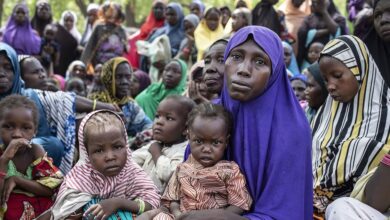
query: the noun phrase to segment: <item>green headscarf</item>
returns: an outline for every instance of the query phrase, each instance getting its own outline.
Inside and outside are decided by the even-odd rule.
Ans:
[[[181,75],[182,73],[181,79],[179,83],[175,88],[171,89],[166,89],[165,85],[161,82],[153,83],[136,97],[136,101],[150,119],[154,119],[156,111],[160,102],[166,97],[171,94],[182,95],[185,90],[186,86],[187,74],[187,65],[181,59],[175,59],[170,62],[178,62],[181,67]]]

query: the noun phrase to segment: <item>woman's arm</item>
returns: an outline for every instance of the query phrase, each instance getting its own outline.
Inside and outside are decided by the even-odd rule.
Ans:
[[[364,194],[365,200],[364,202],[368,205],[383,213],[387,211],[390,207],[390,192],[389,188],[390,184],[390,168],[389,164],[386,164],[382,162],[371,178],[368,182]],[[388,154],[387,156],[389,159],[386,161],[390,161],[390,156]]]
[[[106,109],[116,112],[120,112],[121,110],[120,108],[111,104],[105,103],[98,101],[96,101],[96,105],[94,110],[94,102],[94,101],[91,100],[87,98],[80,96],[76,96],[75,102],[76,108],[76,112],[87,112],[87,113],[92,111],[95,110]]]
[[[329,13],[328,13],[326,0],[314,0],[312,3],[312,7],[313,11],[312,12],[321,14],[324,21],[330,34],[335,35],[339,26],[338,25],[333,19]]]

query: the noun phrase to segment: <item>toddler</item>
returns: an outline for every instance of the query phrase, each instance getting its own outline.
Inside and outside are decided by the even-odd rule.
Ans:
[[[106,110],[102,110],[93,112],[87,115],[80,124],[78,137],[80,152],[80,159],[70,172],[67,174],[61,187],[56,201],[51,211],[52,219],[64,219],[83,216],[89,219],[130,219],[136,215],[148,210],[159,206],[160,198],[157,189],[147,175],[132,159],[130,150],[128,146],[127,135],[124,124],[120,116],[113,112]]]
[[[0,192],[2,196],[0,200],[1,205],[0,214],[0,219],[33,219],[50,208],[53,203],[52,197],[61,183],[63,179],[61,172],[53,164],[51,158],[47,157],[44,150],[41,146],[31,142],[37,132],[38,124],[38,110],[34,103],[26,97],[18,95],[11,95],[0,101],[0,137],[3,144],[1,145],[0,168]]]
[[[224,209],[238,214],[242,214],[244,210],[249,210],[252,202],[252,200],[246,187],[246,182],[244,177],[240,171],[239,167],[235,162],[223,160],[224,154],[229,138],[231,126],[231,118],[228,112],[221,106],[209,103],[197,105],[190,114],[187,124],[189,141],[191,150],[191,154],[187,161],[177,166],[176,170],[172,176],[162,197],[162,203],[164,212],[160,212],[154,219],[173,219],[177,218],[183,213],[195,210],[214,209]]]
[[[195,104],[192,100],[186,97],[177,95],[170,95],[159,104],[154,121],[153,128],[152,137],[154,141],[133,152],[133,158],[149,175],[155,184],[159,189],[162,194],[169,180],[177,165],[183,161],[184,157],[184,153],[188,143],[186,136],[186,123],[188,115],[191,111]]]

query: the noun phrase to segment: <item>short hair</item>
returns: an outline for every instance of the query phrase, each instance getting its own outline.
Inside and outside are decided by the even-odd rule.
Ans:
[[[88,152],[88,134],[89,134],[91,130],[98,131],[105,131],[105,128],[110,126],[122,128],[121,129],[125,137],[127,135],[122,121],[119,117],[112,112],[108,111],[103,111],[95,114],[90,117],[84,126],[83,134],[84,140],[84,144]]]
[[[188,129],[190,129],[196,117],[209,118],[220,118],[224,120],[226,127],[227,131],[226,129],[227,134],[230,134],[232,127],[232,119],[231,115],[223,106],[214,104],[212,103],[204,103],[197,105],[190,113],[187,121],[187,125]]]
[[[40,62],[36,57],[29,55],[19,55],[18,57],[19,59],[20,71],[22,79],[24,76],[24,71],[25,73],[24,68],[25,70],[24,66],[25,62],[29,61],[36,60],[39,62]]]
[[[38,108],[34,102],[28,98],[24,96],[16,94],[12,94],[4,98],[0,101],[0,120],[2,120],[4,116],[6,110],[18,108],[25,108],[32,111],[33,121],[36,129],[38,128],[39,118]]]
[[[188,117],[189,114],[196,105],[196,103],[191,99],[185,96],[178,95],[174,94],[175,95],[169,95],[163,100],[169,100],[167,99],[174,100],[180,104],[180,106],[184,107],[184,111],[186,112],[181,112],[184,114],[185,120],[183,121],[187,121]]]
[[[233,12],[233,14],[236,13],[243,17],[247,22],[247,25],[252,25],[252,15],[251,11],[247,8],[243,7],[242,7],[235,9]]]

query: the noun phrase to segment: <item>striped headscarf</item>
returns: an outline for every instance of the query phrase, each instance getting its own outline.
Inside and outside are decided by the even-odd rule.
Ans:
[[[84,132],[85,126],[89,119],[93,116],[100,113],[111,113],[117,117],[121,122],[123,127],[123,131],[126,131],[121,117],[112,111],[104,110],[99,110],[88,114],[82,121],[78,133],[80,154],[80,158],[78,162],[66,176],[62,185],[61,185],[57,199],[53,207],[54,210],[59,209],[63,212],[69,212],[69,214],[77,210],[86,204],[85,200],[83,204],[75,204],[81,202],[77,199],[77,195],[88,194],[101,199],[116,198],[123,198],[133,200],[138,198],[148,203],[155,208],[159,206],[160,200],[160,196],[156,187],[144,171],[132,160],[130,147],[127,145],[127,160],[125,165],[118,175],[110,177],[104,176],[99,172],[95,170],[90,162],[84,140]],[[62,204],[72,200],[74,203],[70,209],[62,208],[55,204]],[[128,142],[127,134],[123,133],[127,144]],[[66,191],[76,192],[76,195],[71,195]]]
[[[117,57],[111,59],[104,64],[102,68],[101,79],[101,81],[105,88],[101,93],[98,93],[89,97],[89,98],[96,99],[99,101],[103,102],[116,104],[121,105],[123,105],[127,103],[131,100],[132,100],[130,96],[123,97],[122,99],[118,99],[115,94],[116,94],[115,77],[115,73],[117,68],[121,63],[125,63],[129,64],[131,70],[132,71],[131,65],[129,63],[128,60],[122,57]]]
[[[339,197],[348,196],[359,178],[378,165],[383,156],[390,150],[390,112],[389,103],[390,91],[386,84],[366,46],[361,40],[353,36],[341,36],[327,44],[321,53],[320,61],[323,56],[329,56],[342,62],[355,76],[359,84],[359,89],[353,100],[347,103],[343,103],[333,100],[329,95],[324,105],[319,110],[312,124],[313,130],[313,165],[314,187],[314,206],[322,213],[331,201]]]

